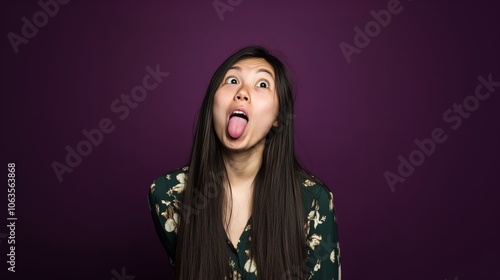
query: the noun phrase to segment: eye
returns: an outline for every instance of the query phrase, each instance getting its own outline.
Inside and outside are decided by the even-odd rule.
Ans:
[[[234,77],[228,77],[225,81],[226,84],[238,84],[238,80]]]
[[[263,81],[259,81],[257,84],[258,87],[265,88],[269,88],[269,83],[267,81],[261,80]]]

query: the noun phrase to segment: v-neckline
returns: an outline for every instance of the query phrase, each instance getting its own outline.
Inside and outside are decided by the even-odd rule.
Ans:
[[[242,239],[245,235],[246,237],[246,229],[249,225],[250,226],[252,225],[250,224],[252,216],[250,216],[241,233],[237,241],[237,243],[236,245],[234,244],[229,236],[228,232],[225,230],[226,235],[226,239],[233,249],[237,251],[238,249],[238,248],[242,242]],[[251,231],[251,228],[250,229]]]

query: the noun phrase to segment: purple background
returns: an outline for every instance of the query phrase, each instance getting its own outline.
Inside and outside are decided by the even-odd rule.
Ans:
[[[386,9],[388,1],[244,1],[220,19],[210,0],[200,1],[97,2],[75,1],[60,6],[57,14],[15,53],[7,37],[9,31],[21,35],[22,17],[30,19],[40,8],[36,1],[4,1],[1,10],[2,47],[1,114],[2,128],[1,163],[6,181],[8,162],[16,162],[16,274],[8,273],[6,264],[7,244],[5,237],[0,239],[1,279],[114,279],[113,269],[120,272],[122,268],[136,279],[173,279],[170,265],[153,228],[146,200],[149,185],[157,177],[186,163],[189,155],[195,118],[209,80],[218,65],[233,51],[249,44],[259,44],[282,53],[293,70],[297,85],[296,120],[297,151],[302,163],[326,183],[334,193],[340,232],[343,279],[500,279],[499,210],[499,123],[500,87],[454,130],[443,119],[443,112],[473,94],[480,75],[500,82],[500,19],[495,1],[401,1],[402,10],[348,64],[338,45],[342,42],[353,44],[354,27],[364,27],[372,18],[369,11]],[[443,128],[448,138],[402,183],[397,183],[393,193],[382,175],[386,171],[397,172],[398,154],[406,158],[416,147],[413,140],[427,138],[436,127]],[[81,131],[97,128],[102,118],[110,118],[116,127],[72,172],[63,175],[63,183],[59,182],[51,166],[53,160],[64,164],[67,145],[76,148],[77,143],[85,139]],[[157,66],[171,74],[122,120],[110,108],[111,102],[141,83],[148,65]],[[4,182],[1,193],[1,233],[6,233],[7,187]]]

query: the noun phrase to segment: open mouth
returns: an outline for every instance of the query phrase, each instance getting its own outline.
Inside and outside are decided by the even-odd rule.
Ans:
[[[230,116],[230,118],[235,117],[239,117],[245,119],[247,122],[248,120],[248,118],[244,112],[239,110],[235,110]]]
[[[234,110],[230,116],[229,119],[227,130],[229,135],[234,139],[238,139],[243,133],[245,129],[248,122],[248,116],[243,111],[239,110]]]

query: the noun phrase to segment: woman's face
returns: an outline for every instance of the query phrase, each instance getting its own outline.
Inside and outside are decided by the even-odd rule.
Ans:
[[[250,58],[239,61],[229,69],[214,96],[213,119],[216,134],[223,145],[230,150],[242,151],[251,149],[258,145],[264,145],[266,136],[272,126],[278,126],[277,116],[279,107],[275,82],[275,74],[273,68],[266,60],[259,58]]]

